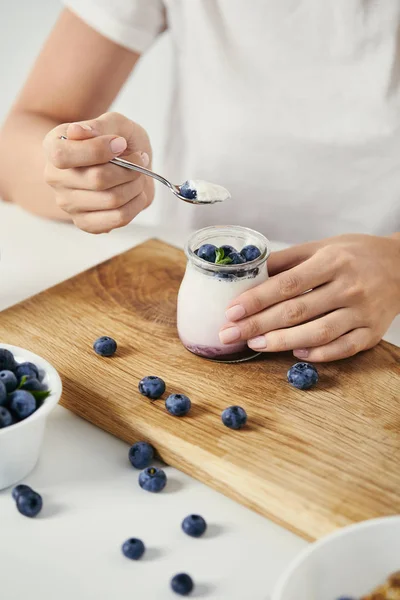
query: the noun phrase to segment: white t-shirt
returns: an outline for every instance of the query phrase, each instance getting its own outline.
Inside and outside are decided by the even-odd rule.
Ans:
[[[385,234],[400,230],[400,0],[66,0],[67,6],[103,35],[132,50],[144,53],[166,26],[172,37],[174,57],[174,94],[164,172],[175,183],[188,179],[203,179],[223,185],[232,193],[232,201],[208,207],[192,207],[176,201],[167,191],[161,203],[165,219],[192,228],[215,224],[240,224],[262,231],[271,239],[297,242],[350,232]]]

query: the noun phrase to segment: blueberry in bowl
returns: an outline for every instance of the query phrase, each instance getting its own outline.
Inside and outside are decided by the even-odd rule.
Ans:
[[[0,462],[0,490],[13,485],[27,476],[35,466],[39,458],[45,426],[50,413],[59,401],[62,390],[62,384],[59,374],[51,364],[43,358],[25,349],[7,344],[0,343],[0,373],[4,374],[0,378],[0,456],[4,457]],[[4,388],[7,394],[4,399]],[[15,452],[15,448],[19,448],[19,452]]]

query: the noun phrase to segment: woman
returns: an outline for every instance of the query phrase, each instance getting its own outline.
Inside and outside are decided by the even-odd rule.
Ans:
[[[244,338],[252,348],[263,351],[293,350],[296,357],[313,361],[328,361],[350,356],[379,342],[400,309],[400,7],[396,0],[379,3],[368,0],[302,0],[164,0],[69,0],[4,126],[0,142],[0,191],[3,197],[43,216],[70,220],[88,232],[101,233],[127,224],[153,201],[153,180],[106,163],[114,156],[123,156],[144,166],[151,165],[152,151],[146,131],[126,116],[106,112],[138,60],[162,31],[169,29],[174,49],[174,95],[171,110],[169,143],[164,172],[174,182],[196,177],[223,184],[235,199],[222,205],[197,208],[178,203],[167,192],[161,203],[164,221],[192,228],[221,223],[234,223],[259,229],[271,238],[299,244],[270,258],[271,280],[239,297],[227,310],[228,323],[220,333],[222,343],[230,344]],[[28,166],[22,173],[13,156],[18,154]],[[45,158],[40,146],[44,137]]]

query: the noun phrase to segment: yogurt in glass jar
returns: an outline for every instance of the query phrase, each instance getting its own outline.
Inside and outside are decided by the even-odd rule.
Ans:
[[[206,358],[224,362],[237,362],[251,358],[259,354],[248,347],[245,341],[227,345],[221,343],[219,339],[219,331],[227,321],[225,313],[230,302],[247,290],[264,282],[268,279],[267,260],[270,253],[270,242],[261,234],[248,228],[237,226],[212,226],[197,231],[189,239],[185,247],[185,253],[188,260],[185,274],[181,284],[178,296],[177,317],[178,334],[184,346],[193,353]],[[255,245],[260,251],[260,256],[255,260],[241,264],[217,264],[201,259],[195,253],[204,244],[212,244],[219,248],[223,246],[233,246],[239,253],[246,245]]]

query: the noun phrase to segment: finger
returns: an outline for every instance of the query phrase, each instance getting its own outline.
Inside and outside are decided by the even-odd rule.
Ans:
[[[246,341],[256,336],[279,329],[291,327],[308,321],[331,311],[342,307],[341,298],[335,283],[331,283],[320,287],[308,293],[275,305],[256,314],[238,321],[233,320],[222,327],[221,333],[225,330],[234,326],[238,327],[237,338],[232,341],[246,340]],[[233,311],[233,316],[235,316],[235,309],[229,309]],[[228,319],[230,311],[228,309],[227,314]],[[229,334],[233,337],[233,331]]]
[[[355,315],[353,309],[340,309],[313,321],[295,327],[273,331],[263,335],[248,340],[248,346],[256,351],[277,352],[292,350],[298,348],[308,348],[321,346],[327,344],[353,329],[357,326]]]
[[[310,258],[315,251],[315,243],[307,243],[288,248],[280,251],[272,252],[267,261],[268,272],[270,276],[273,276],[296,266]]]
[[[380,341],[374,337],[370,329],[365,327],[356,329],[345,334],[330,343],[314,348],[298,350],[293,353],[297,358],[314,362],[327,362],[347,358],[353,356],[359,352],[371,348]]]
[[[100,211],[118,209],[138,196],[143,192],[145,184],[145,176],[142,175],[139,179],[118,185],[105,191],[66,190],[56,196],[56,201],[58,206],[67,213],[72,215],[94,211]]]
[[[45,144],[45,149],[47,153],[47,158],[57,169],[66,169],[104,164],[125,151],[127,147],[127,143],[124,138],[113,135],[104,135],[84,140],[71,140],[53,139]]]
[[[45,171],[45,179],[48,184],[56,188],[67,188],[79,190],[87,190],[102,191],[133,180],[143,177],[143,175],[133,170],[125,169],[109,163],[95,166],[70,169],[57,169],[52,163],[47,163]],[[130,161],[139,165],[147,166],[148,162],[148,158],[147,154],[143,158],[143,153],[137,153],[130,156]]]
[[[88,121],[86,122],[82,122],[70,123],[67,127],[65,136],[70,140],[82,140],[89,139],[97,136],[102,134],[97,127],[96,129],[97,121]]]
[[[148,206],[148,200],[144,191],[138,197],[132,200],[123,206],[119,208],[111,210],[86,212],[76,215],[73,220],[76,226],[86,232],[96,234],[103,233],[107,233],[114,229],[122,227],[126,225],[134,219],[134,217]]]
[[[277,303],[296,297],[305,292],[329,282],[332,278],[333,274],[333,269],[331,264],[325,260],[316,252],[312,257],[299,265],[289,270],[274,276],[258,286],[247,291],[241,295],[229,305],[226,315],[229,320],[233,319],[235,314],[237,319],[252,315]],[[235,312],[228,309],[235,307]]]

